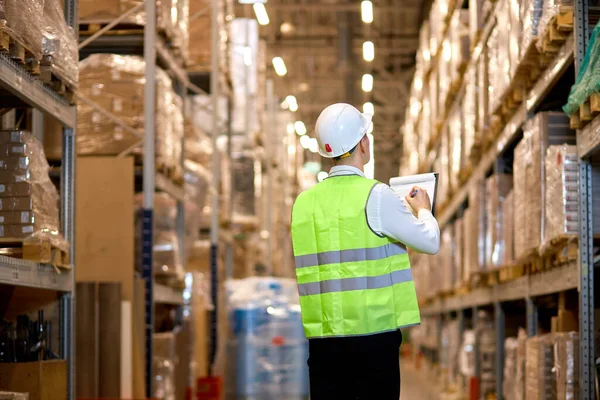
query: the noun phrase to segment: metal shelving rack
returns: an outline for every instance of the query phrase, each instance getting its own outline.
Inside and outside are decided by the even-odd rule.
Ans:
[[[466,311],[471,312],[473,326],[475,326],[478,312],[482,307],[493,307],[496,333],[496,396],[502,399],[503,383],[505,323],[505,302],[524,300],[526,308],[526,322],[528,336],[536,336],[539,318],[536,303],[536,297],[578,289],[579,295],[580,335],[580,399],[585,400],[595,399],[595,354],[594,343],[595,329],[594,312],[595,308],[594,291],[594,229],[592,221],[592,174],[599,166],[592,163],[591,158],[598,155],[600,148],[600,115],[577,133],[577,142],[580,159],[580,226],[579,259],[565,265],[494,286],[475,289],[467,294],[436,299],[422,310],[423,315],[436,319],[440,327],[443,320],[455,317],[459,322],[461,338],[465,327]],[[574,63],[576,72],[583,59],[590,34],[588,22],[589,5],[587,0],[576,0],[575,5],[575,31],[568,39],[499,135],[491,149],[483,156],[469,180],[452,199],[448,206],[437,219],[441,228],[448,224],[466,202],[469,189],[484,177],[493,168],[496,161],[518,137],[522,125],[541,103],[568,68]],[[474,50],[474,59],[479,52],[491,30],[492,21],[483,30],[482,38]],[[479,377],[479,365],[475,365],[475,375]],[[480,350],[476,342],[475,355]],[[429,159],[426,165],[431,165],[433,160]]]
[[[0,54],[0,87],[7,92],[2,98],[4,108],[28,107],[53,117],[63,124],[63,153],[61,177],[61,199],[60,210],[61,232],[70,245],[70,259],[74,259],[75,252],[74,233],[75,138],[76,108],[17,64],[4,54]],[[74,300],[74,266],[69,270],[63,270],[59,273],[55,268],[49,265],[42,265],[31,261],[0,256],[0,284],[56,291],[60,293],[60,354],[67,362],[68,373],[67,378],[67,392],[69,400],[74,398],[74,375],[75,371],[73,337],[74,315],[73,308]],[[77,31],[77,0],[65,0],[64,5],[66,22]]]
[[[108,111],[103,109],[82,95],[77,98],[95,108],[107,118],[140,137],[139,144],[144,146],[143,167],[135,173],[141,174],[143,181],[143,206],[141,214],[142,227],[141,242],[141,256],[142,276],[145,281],[145,330],[146,340],[145,347],[146,361],[145,365],[147,397],[152,397],[153,372],[152,367],[153,350],[154,314],[155,304],[161,304],[179,307],[184,306],[183,290],[177,290],[154,282],[153,269],[154,196],[156,190],[166,192],[177,201],[176,229],[182,255],[185,247],[183,243],[185,232],[184,199],[185,195],[183,187],[178,186],[163,174],[156,171],[155,158],[155,105],[156,85],[155,80],[157,64],[161,66],[172,78],[176,92],[184,99],[183,110],[187,110],[188,94],[206,94],[203,90],[191,83],[184,67],[173,55],[163,38],[156,33],[156,1],[145,0],[116,19],[93,35],[80,43],[80,48],[92,47],[91,52],[109,53],[114,52],[122,54],[126,53],[139,54],[142,50],[145,64],[144,113],[144,130],[136,130]],[[115,26],[130,14],[144,8],[146,13],[146,22],[143,35],[103,36],[103,34]],[[182,156],[182,167],[185,160]]]

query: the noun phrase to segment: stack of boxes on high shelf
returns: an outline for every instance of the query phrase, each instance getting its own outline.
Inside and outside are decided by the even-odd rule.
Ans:
[[[15,249],[4,251],[7,254],[66,267],[70,262],[68,255],[68,245],[59,232],[59,220],[58,216],[59,194],[49,177],[49,166],[41,143],[28,132],[19,130],[1,132],[0,137],[2,148],[0,152],[0,237],[4,243],[24,242],[19,255]],[[0,49],[33,75],[64,94],[67,87],[72,91],[76,88],[78,80],[77,62],[78,58],[77,43],[65,20],[61,0],[0,0]]]
[[[578,159],[575,146],[575,133],[569,128],[569,118],[561,112],[539,112],[523,124],[523,138],[517,143],[512,159],[509,154],[500,156],[490,175],[476,183],[470,179],[483,155],[490,154],[503,127],[515,111],[515,104],[522,100],[515,88],[526,90],[535,83],[540,71],[523,76],[524,66],[537,51],[538,57],[551,57],[556,48],[548,48],[547,32],[555,27],[556,18],[571,2],[531,0],[470,1],[467,9],[456,9],[455,2],[436,0],[433,5],[428,21],[423,25],[406,121],[403,127],[404,149],[400,175],[408,175],[431,170],[441,173],[437,196],[438,213],[443,210],[466,183],[470,182],[467,203],[442,230],[441,249],[437,256],[411,255],[419,299],[423,304],[440,295],[467,291],[476,285],[486,285],[489,271],[500,271],[496,277],[502,281],[515,279],[525,273],[525,265],[541,267],[532,261],[553,252],[551,267],[560,262],[571,261],[576,257],[576,246],[571,245],[579,230],[578,211]],[[514,352],[507,352],[507,364],[519,366],[519,375],[510,369],[505,374],[505,381],[516,380],[530,388],[529,397],[506,397],[535,399],[535,390],[558,388],[560,398],[567,398],[577,379],[577,371],[569,368],[577,354],[577,335],[563,332],[578,329],[567,310],[559,311],[553,336],[528,339],[527,358],[522,345],[515,346],[512,338],[506,344],[522,350],[518,359],[508,359]],[[465,389],[468,377],[473,375],[474,355],[468,343],[474,344],[474,335],[480,338],[480,382],[482,393],[495,391],[495,364],[495,333],[485,312],[474,329],[461,338],[457,326],[443,326],[441,364],[446,371],[444,387]],[[437,345],[438,329],[436,322],[425,319],[423,327],[414,332],[417,341]],[[545,367],[542,352],[552,352],[553,345],[557,349],[555,362],[567,372],[553,380],[548,379],[554,373]],[[491,31],[482,43],[484,27],[492,23]],[[507,332],[508,337],[518,332]]]
[[[441,10],[453,8],[439,0],[434,3],[429,22],[424,25],[408,113],[409,117],[403,127],[405,149],[400,174],[405,176],[428,168],[441,174],[436,201],[439,213],[468,180],[484,150],[484,141],[493,143],[497,136],[490,128],[491,120],[500,116],[493,114],[510,83],[510,70],[518,71],[520,49],[544,36],[539,25],[558,11],[558,2],[502,0],[492,4],[484,1],[472,2],[469,9],[457,9],[450,15],[440,16]],[[523,125],[523,139],[516,145],[513,166],[509,157],[502,157],[487,178],[470,186],[467,207],[457,213],[457,217],[443,228],[440,256],[445,261],[444,280],[428,279],[428,257],[418,257],[416,270],[423,286],[419,296],[425,299],[478,283],[479,273],[521,262],[528,256],[546,248],[547,244],[561,237],[568,237],[578,232],[577,201],[578,173],[574,131],[570,130],[568,118],[562,112],[540,112]],[[497,21],[477,60],[469,64],[473,68],[463,71],[471,56],[467,50],[478,43],[482,27],[490,18]],[[501,40],[505,35],[501,32],[512,18],[513,27],[508,32],[518,40]],[[447,21],[446,37],[441,37],[443,24],[433,24],[438,19]],[[424,166],[429,157],[434,159],[430,165]],[[448,92],[451,85],[456,90]],[[455,93],[461,87],[465,90]]]

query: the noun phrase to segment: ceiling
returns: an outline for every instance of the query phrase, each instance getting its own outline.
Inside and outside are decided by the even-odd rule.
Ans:
[[[260,36],[267,41],[267,60],[279,55],[284,59],[288,72],[286,76],[275,78],[275,92],[281,99],[293,94],[297,99],[299,108],[296,118],[305,122],[310,135],[321,110],[331,103],[348,102],[361,109],[364,102],[371,101],[374,105],[375,170],[376,178],[385,181],[398,174],[401,146],[401,139],[399,131],[408,99],[408,93],[413,72],[421,23],[432,1],[414,0],[373,0],[374,20],[370,25],[361,21],[360,0],[270,0],[265,4],[270,20],[269,25],[260,27]],[[375,59],[371,62],[364,61],[362,55],[362,43],[367,40],[373,41],[375,48]],[[361,88],[361,78],[364,73],[371,73],[375,79],[372,93],[364,93]],[[236,12],[236,16],[255,17],[251,6],[239,6],[241,12]]]

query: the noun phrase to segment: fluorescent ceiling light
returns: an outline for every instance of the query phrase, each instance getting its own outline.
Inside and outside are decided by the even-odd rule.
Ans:
[[[373,89],[373,76],[370,74],[364,74],[362,77],[362,90],[365,92],[371,92]]]
[[[295,130],[294,123],[291,123],[291,122],[287,124],[286,129],[287,133],[291,135],[295,133]]]
[[[294,126],[296,133],[300,136],[306,135],[307,131],[305,124],[301,121],[296,121],[294,124]]]
[[[319,148],[318,142],[316,138],[310,138],[309,146],[308,149],[313,153],[317,153]]]
[[[274,57],[272,61],[273,66],[277,75],[282,76],[286,75],[287,73],[287,69],[285,65],[284,60],[280,57]]]
[[[367,1],[362,1],[361,6],[361,13],[362,21],[365,23],[372,23],[373,21],[373,5],[371,1],[365,0]]]
[[[307,149],[309,148],[310,141],[310,137],[304,135],[300,137],[300,143],[302,147],[302,148]]]
[[[373,103],[369,102],[365,102],[363,106],[363,113],[367,114],[374,115],[374,107]]]
[[[270,21],[265,7],[263,3],[258,3],[258,2],[253,4],[253,8],[258,22],[261,25],[268,25]]]
[[[292,95],[288,95],[285,100],[285,101],[288,105],[290,111],[295,112],[298,110],[298,106],[297,99]]]
[[[373,42],[369,41],[365,41],[363,44],[363,56],[364,60],[370,62],[374,60],[375,52],[375,50]]]

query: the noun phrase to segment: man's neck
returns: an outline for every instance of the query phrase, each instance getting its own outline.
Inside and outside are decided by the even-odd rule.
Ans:
[[[335,163],[334,166],[342,167],[345,166],[353,167],[358,169],[364,173],[364,166],[357,162],[337,162],[339,163]]]

